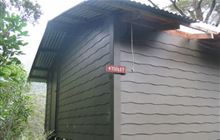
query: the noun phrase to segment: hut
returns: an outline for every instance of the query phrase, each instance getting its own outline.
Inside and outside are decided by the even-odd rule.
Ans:
[[[29,75],[30,80],[43,82],[47,82],[47,91],[45,125],[45,131],[48,135],[47,139],[88,140],[196,140],[215,140],[220,139],[220,95],[220,61],[219,48],[220,46],[218,37],[211,35],[216,39],[199,39],[201,36],[197,38],[182,37],[175,33],[169,31],[179,29],[180,25],[189,25],[193,20],[167,11],[155,8],[131,1],[102,1],[90,0],[82,3],[70,9],[48,22],[48,24],[37,53]]]

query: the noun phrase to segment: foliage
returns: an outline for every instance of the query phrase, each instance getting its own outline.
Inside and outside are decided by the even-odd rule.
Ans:
[[[19,15],[23,21],[28,21],[32,23],[36,22],[40,17],[42,13],[41,12],[40,6],[39,4],[35,2],[35,3],[29,0],[0,0],[0,14],[1,16],[8,12],[9,11],[13,11],[13,13],[17,13],[17,15]]]
[[[17,56],[21,54],[20,47],[24,46],[26,43],[23,42],[21,38],[27,35],[27,32],[23,31],[23,27],[26,26],[25,22],[18,16],[12,14],[6,13],[3,15],[2,13],[0,20],[0,139],[10,140],[14,139],[20,135],[24,129],[26,125],[27,119],[31,112],[31,108],[29,105],[29,96],[24,95],[23,92],[27,89],[28,85],[26,82],[26,77],[27,79],[26,73],[20,65],[20,61],[18,60]]]
[[[33,111],[28,119],[28,124],[26,128],[22,134],[21,140],[32,140],[34,137],[37,140],[45,140],[44,127],[45,108],[46,95],[45,92],[39,92],[35,93],[33,90],[33,86],[30,93],[27,94],[33,99],[31,101],[33,105]]]
[[[26,73],[21,66],[13,65],[11,65],[7,68],[11,70],[9,70],[5,69],[4,71],[5,75],[14,75],[12,76],[6,76],[11,78],[6,79],[8,80],[2,79],[0,80],[1,84],[0,93],[0,139],[11,140],[17,138],[22,132],[25,128],[26,127],[26,123],[31,112],[31,110],[30,97],[24,94],[23,93],[27,91],[29,88],[28,84],[26,81],[26,77],[27,79]],[[9,73],[12,72],[14,73]]]
[[[4,67],[7,65],[16,64],[20,64],[20,62],[17,56],[23,54],[20,48],[28,44],[27,43],[23,41],[23,37],[27,36],[28,32],[23,30],[26,25],[27,20],[28,21],[32,23],[36,22],[39,18],[41,14],[40,6],[36,3],[31,2],[33,1],[27,0],[0,0],[0,67]]]
[[[27,31],[24,31],[24,26],[25,28],[26,24],[19,16],[12,15],[14,14],[10,14],[6,13],[0,20],[0,67],[13,64],[20,64],[20,62],[17,58],[17,56],[23,54],[20,48],[28,44],[22,40],[22,37],[27,36]]]
[[[197,20],[202,21],[209,24],[213,24],[217,26],[220,24],[220,3],[216,2],[219,0],[170,0],[171,3],[172,4],[167,7],[172,11],[174,11],[184,16],[189,16],[194,19]],[[152,0],[148,0],[152,5],[157,7],[157,6]]]
[[[26,81],[27,79],[27,75],[25,71],[21,66],[20,61],[17,56],[23,54],[20,48],[28,44],[23,41],[23,37],[27,36],[28,32],[24,30],[27,22],[35,23],[39,18],[41,14],[40,7],[37,3],[34,3],[29,0],[0,0],[0,139],[10,140],[18,138],[22,133],[27,126],[28,117],[29,117],[32,111],[32,106],[30,100],[30,96],[23,94],[28,90],[29,85]]]

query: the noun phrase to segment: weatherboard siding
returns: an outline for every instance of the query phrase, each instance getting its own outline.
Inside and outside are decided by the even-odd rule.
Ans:
[[[145,139],[150,140],[169,140],[173,139],[184,140],[192,139],[207,140],[209,139],[216,140],[220,138],[220,85],[220,56],[204,50],[198,46],[196,42],[186,40],[163,33],[147,33],[145,34],[139,33],[139,38],[137,32],[134,35],[134,63],[132,60],[132,55],[130,47],[130,41],[125,38],[120,38],[120,65],[127,66],[127,74],[120,77],[121,84],[121,88],[120,92],[121,96],[121,140],[141,140]],[[134,71],[131,72],[132,65],[134,65]]]
[[[55,127],[56,123],[55,121],[56,117],[56,104],[57,88],[57,71],[55,67],[53,67],[52,78],[51,97],[51,107],[50,105],[51,110],[50,115],[51,113],[50,117],[51,115],[50,120],[50,129],[51,131],[55,131]]]
[[[51,84],[50,79],[48,79],[47,90],[46,105],[45,120],[45,130],[48,131],[50,130],[50,112],[51,98],[51,86],[52,88]]]
[[[45,121],[45,128],[46,132],[50,132],[55,130],[55,127],[56,123],[55,125],[56,109],[56,103],[57,87],[57,73],[55,69],[54,67],[54,69],[49,75],[47,87],[47,93],[46,104]]]
[[[87,29],[85,26],[72,41],[73,42],[69,46],[64,53],[62,61],[60,68],[59,95],[58,101],[57,122],[57,136],[61,138],[71,139],[78,140],[112,140],[112,120],[111,116],[112,112],[111,108],[112,88],[110,79],[109,74],[105,73],[105,65],[110,64],[110,34],[107,22],[102,21],[99,23],[93,24],[89,24]]]

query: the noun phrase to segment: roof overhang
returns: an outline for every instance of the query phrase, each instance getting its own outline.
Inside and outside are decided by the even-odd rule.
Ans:
[[[111,1],[89,0],[91,1],[86,1],[70,9],[48,22],[48,24],[37,53],[29,75],[29,79],[33,81],[39,81],[43,82],[47,81],[48,77],[48,73],[51,69],[54,62],[57,54],[61,49],[64,46],[68,44],[67,38],[75,36],[72,34],[75,33],[79,25],[85,24],[100,18],[107,17],[114,15],[118,16],[121,21],[126,22],[147,28],[150,30],[165,30],[178,29],[180,24],[187,25],[194,21],[187,17],[185,17],[163,10],[132,1]]]
[[[214,39],[218,34],[219,36],[220,30],[220,28],[219,28],[215,26],[209,25],[204,23],[200,24],[202,23],[192,23],[186,26],[182,25],[181,24],[179,29],[171,30],[166,31],[167,33],[183,37],[189,39]]]
[[[187,26],[181,26],[180,29],[170,30],[164,32],[168,32],[166,33],[170,34],[177,36],[180,36],[187,39],[194,40],[192,39],[198,40],[198,41],[201,46],[208,47],[209,49],[220,50],[220,27],[218,27],[203,23],[192,23]]]
[[[219,52],[220,52],[220,33],[215,35],[214,35],[213,39],[205,39],[199,40],[199,43],[203,46],[209,46],[210,49],[213,49]]]

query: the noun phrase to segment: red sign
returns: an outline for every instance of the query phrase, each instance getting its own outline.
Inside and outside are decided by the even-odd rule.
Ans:
[[[126,72],[126,67],[124,66],[117,66],[111,65],[107,65],[106,68],[106,72],[118,74],[125,74]]]

